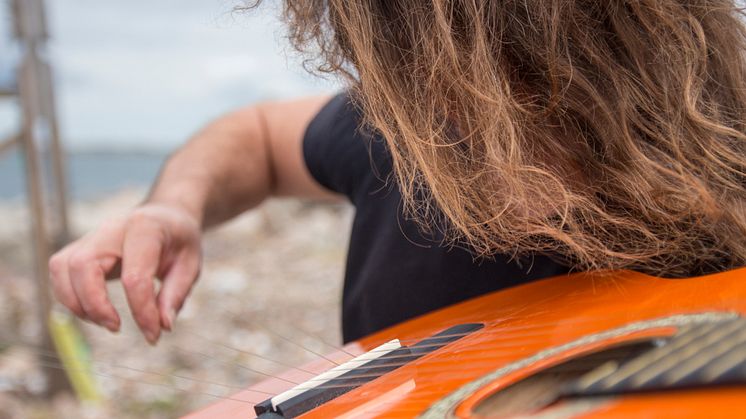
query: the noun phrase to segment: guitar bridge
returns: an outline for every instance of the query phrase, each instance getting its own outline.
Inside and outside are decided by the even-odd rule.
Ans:
[[[397,338],[325,372],[283,393],[255,405],[255,411],[259,419],[296,417],[400,367],[405,365],[425,355],[435,351],[484,327],[483,323],[467,323],[448,328],[411,346],[402,346]]]

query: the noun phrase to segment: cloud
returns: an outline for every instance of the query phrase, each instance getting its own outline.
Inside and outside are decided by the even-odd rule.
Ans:
[[[57,0],[49,3],[49,17],[53,38],[51,49],[55,67],[62,130],[67,144],[72,148],[132,147],[172,148],[184,141],[192,132],[216,115],[241,105],[265,98],[282,98],[332,91],[339,88],[333,83],[322,81],[304,73],[297,57],[286,57],[282,26],[273,7],[265,7],[246,13],[231,13],[234,2],[202,0]]]

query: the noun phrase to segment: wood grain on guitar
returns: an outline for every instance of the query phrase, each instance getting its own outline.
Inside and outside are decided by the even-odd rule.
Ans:
[[[335,417],[553,417],[746,417],[746,320],[738,320],[746,315],[746,269],[687,279],[666,280],[632,272],[582,273],[552,278],[484,296],[409,321],[350,344],[328,356],[344,365],[331,374],[311,379],[290,370],[279,379],[268,379],[189,416],[193,419],[249,418],[257,416],[251,404],[259,404],[262,417],[330,418]],[[328,361],[321,359],[302,368],[321,374],[330,369]],[[288,380],[303,382],[291,392]],[[273,402],[265,394],[284,394]],[[344,366],[354,355],[364,355]],[[382,346],[396,339],[396,346]]]

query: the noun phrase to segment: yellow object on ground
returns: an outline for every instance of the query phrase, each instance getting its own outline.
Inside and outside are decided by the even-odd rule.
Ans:
[[[52,338],[63,367],[79,400],[83,402],[98,404],[104,399],[98,390],[92,369],[89,349],[81,334],[68,314],[53,311],[50,315],[49,327]]]

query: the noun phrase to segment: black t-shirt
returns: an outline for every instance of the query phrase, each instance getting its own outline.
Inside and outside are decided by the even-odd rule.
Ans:
[[[361,115],[345,94],[339,94],[323,107],[308,126],[303,145],[305,161],[313,177],[323,186],[347,196],[356,208],[348,254],[343,295],[342,323],[344,341],[351,341],[386,327],[439,308],[490,292],[542,278],[568,272],[567,268],[544,256],[537,256],[519,263],[504,256],[476,260],[466,249],[440,245],[440,238],[421,233],[417,224],[403,216],[401,197],[393,175],[390,155],[383,139],[360,130]]]

